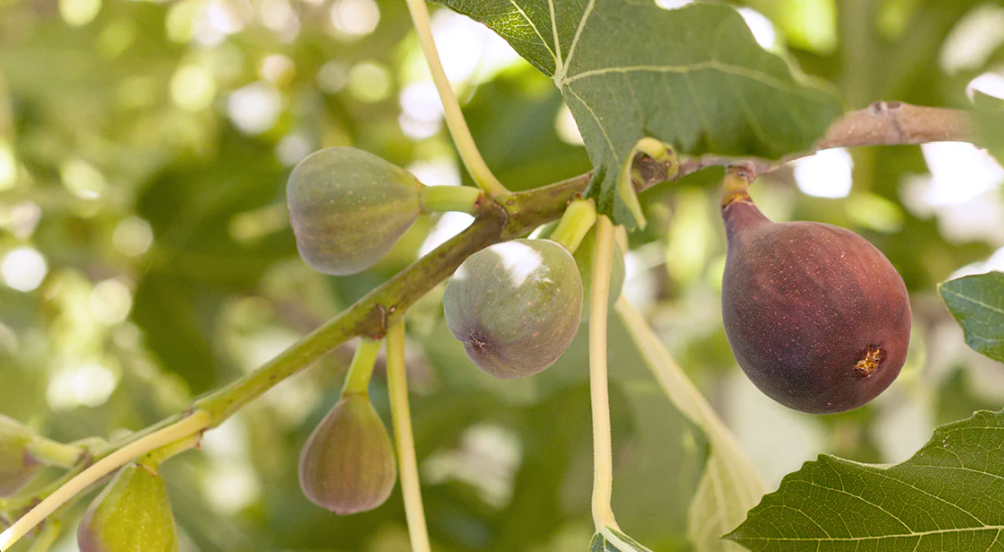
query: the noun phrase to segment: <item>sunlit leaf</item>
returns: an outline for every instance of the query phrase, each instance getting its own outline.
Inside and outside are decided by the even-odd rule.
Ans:
[[[555,0],[436,0],[488,26],[505,38],[523,57],[553,79],[575,117],[596,171],[589,195],[596,198],[602,212],[614,215],[616,221],[633,227],[635,220],[617,196],[619,168],[639,139],[649,135],[691,154],[709,152],[777,158],[789,152],[807,149],[841,111],[840,104],[830,92],[801,82],[783,59],[760,48],[742,17],[732,7],[698,2],[676,10],[663,10],[652,1],[592,0],[582,2]]]
[[[939,293],[953,315],[964,330],[967,344],[975,350],[993,359],[1004,362],[1004,273],[998,272],[962,277],[939,285]]]
[[[710,444],[711,453],[698,489],[692,500],[688,517],[688,537],[698,552],[739,550],[734,544],[720,539],[721,535],[736,527],[745,517],[747,510],[758,502],[766,490],[754,465],[738,444],[732,434],[700,393],[674,361],[646,321],[625,299],[621,298],[617,304],[617,312],[631,332],[632,337],[670,399],[693,423],[704,430]]]
[[[981,552],[1004,549],[1001,533],[1004,529],[1004,460],[1000,438],[1004,430],[1004,412],[977,412],[973,417],[937,428],[930,442],[906,462],[893,466],[867,465],[824,455],[785,477],[777,491],[766,496],[758,506],[749,512],[748,520],[727,537],[754,551],[898,551]]]

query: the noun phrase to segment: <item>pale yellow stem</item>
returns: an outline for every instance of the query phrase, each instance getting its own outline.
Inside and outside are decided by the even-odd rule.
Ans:
[[[387,334],[387,374],[395,440],[397,447],[401,485],[412,548],[413,552],[429,552],[431,548],[426,523],[420,488],[419,476],[410,415],[406,370],[404,354],[404,339],[405,335],[403,322],[398,322],[389,328]]]
[[[462,113],[460,105],[445,73],[433,38],[428,10],[424,0],[407,0],[413,22],[433,79],[443,104],[446,123],[463,163],[478,186],[493,198],[509,193],[489,169],[475,143]]]
[[[590,385],[593,431],[594,467],[594,477],[592,501],[592,515],[598,531],[604,527],[618,528],[611,506],[613,470],[612,465],[612,445],[607,366],[607,329],[608,301],[614,242],[614,227],[609,218],[602,215],[597,218],[595,247],[590,305],[589,347]]]

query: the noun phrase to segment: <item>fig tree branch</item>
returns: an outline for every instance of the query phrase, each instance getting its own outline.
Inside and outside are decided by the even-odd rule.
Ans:
[[[400,321],[408,307],[453,273],[469,255],[492,244],[522,236],[539,226],[560,218],[569,202],[583,192],[591,179],[591,172],[567,180],[525,192],[511,193],[484,200],[475,208],[475,220],[467,229],[408,267],[307,336],[252,373],[197,400],[188,412],[178,414],[95,451],[88,460],[80,462],[65,476],[72,483],[50,493],[64,501],[101,477],[75,477],[85,472],[89,474],[108,473],[139,455],[130,453],[135,449],[148,453],[147,444],[160,442],[165,434],[176,440],[217,426],[282,381],[304,369],[325,354],[354,337],[382,338],[392,324]],[[963,111],[910,105],[898,102],[877,102],[868,108],[851,112],[835,122],[813,150],[792,155],[780,161],[707,155],[680,160],[678,173],[673,163],[665,163],[640,154],[634,159],[641,179],[634,184],[639,191],[663,182],[675,180],[710,166],[747,165],[757,174],[772,171],[786,162],[811,155],[822,148],[918,144],[933,141],[973,141],[971,116]],[[21,521],[0,536],[0,552],[5,550],[46,516],[33,510]],[[47,492],[26,497],[32,502],[47,499]],[[187,435],[176,434],[179,427],[186,428]],[[88,470],[99,462],[103,470]],[[670,168],[678,174],[668,176]],[[10,502],[20,502],[19,496]]]

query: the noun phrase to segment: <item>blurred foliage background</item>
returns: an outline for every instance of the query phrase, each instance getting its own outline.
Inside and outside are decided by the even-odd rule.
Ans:
[[[0,397],[0,412],[64,441],[137,430],[185,408],[192,398],[255,368],[470,222],[463,214],[422,218],[388,258],[366,274],[336,279],[312,272],[297,256],[284,205],[284,178],[299,159],[319,147],[353,144],[410,169],[428,184],[464,183],[404,3],[398,0],[0,0]],[[646,312],[680,361],[724,417],[774,489],[782,476],[822,451],[866,462],[901,462],[927,440],[934,425],[968,416],[975,409],[1004,407],[1004,367],[971,352],[935,292],[936,283],[958,274],[1004,268],[1004,169],[968,144],[934,145],[825,152],[758,181],[753,196],[774,220],[816,220],[853,228],[881,248],[901,271],[912,294],[915,326],[910,359],[897,383],[866,409],[820,418],[788,411],[758,393],[736,368],[720,324],[719,289],[725,246],[716,206],[720,171],[710,170],[642,194],[650,226],[632,237],[625,294]],[[585,339],[581,336],[556,366],[530,380],[497,382],[473,367],[441,321],[441,288],[416,305],[409,319],[409,354],[417,444],[433,546],[438,551],[584,550],[592,531],[589,509],[591,462]],[[203,449],[166,467],[185,551],[406,551],[409,543],[399,494],[374,512],[341,519],[310,504],[298,490],[296,468],[300,445],[336,399],[352,344],[282,385],[206,438]],[[839,88],[851,109],[882,99],[964,108],[973,89],[1004,98],[1004,5],[971,0],[750,0],[742,10],[761,43]],[[446,67],[488,163],[510,189],[527,189],[589,170],[577,131],[554,86],[484,27],[440,9],[432,21]],[[624,530],[656,550],[685,550],[686,510],[706,455],[705,439],[674,410],[647,373],[622,328],[615,323],[611,331],[616,510]],[[372,394],[386,417],[385,382],[377,376]],[[77,550],[68,536],[56,550]],[[658,0],[667,9],[686,2]]]

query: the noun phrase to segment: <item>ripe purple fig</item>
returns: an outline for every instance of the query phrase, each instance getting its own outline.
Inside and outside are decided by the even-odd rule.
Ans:
[[[178,552],[177,531],[165,483],[155,467],[134,462],[123,468],[87,509],[78,527],[78,545],[81,552]]]
[[[339,515],[348,515],[375,509],[386,501],[395,486],[396,468],[394,451],[385,427],[366,395],[349,393],[341,399],[316,428],[302,450],[299,468],[299,478],[302,491],[312,502]]]
[[[773,223],[747,198],[738,198],[721,210],[729,243],[722,289],[722,308],[725,331],[736,360],[755,385],[771,398],[793,409],[816,414],[836,413],[860,407],[875,398],[894,381],[905,361],[910,338],[911,314],[908,294],[902,278],[880,251],[852,231],[826,224],[811,222]]]
[[[444,311],[447,324],[454,336],[463,343],[468,356],[480,369],[497,378],[508,379],[533,375],[552,365],[568,347],[576,334],[582,315],[583,287],[578,267],[572,255],[560,245],[550,240],[518,239],[491,246],[472,255],[459,267],[447,286],[444,297]]]
[[[29,430],[14,420],[4,416],[0,415],[0,497],[6,497],[18,491],[35,476],[40,465],[31,454],[29,448],[34,436]]]
[[[421,210],[419,196],[422,184],[409,172],[365,151],[346,147],[333,147],[315,152],[300,162],[291,173],[287,185],[287,199],[291,222],[300,255],[311,267],[320,272],[333,275],[355,274],[368,268],[384,257],[416,220]]]

